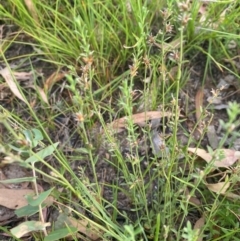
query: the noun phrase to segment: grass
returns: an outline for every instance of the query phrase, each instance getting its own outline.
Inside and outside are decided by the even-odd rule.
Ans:
[[[170,0],[134,1],[89,1],[32,1],[10,0],[0,6],[0,15],[4,24],[17,26],[17,30],[1,39],[1,65],[10,66],[23,60],[31,63],[27,67],[15,66],[17,72],[32,71],[34,75],[33,85],[35,90],[25,88],[21,83],[16,85],[27,103],[16,99],[1,106],[0,119],[4,131],[0,146],[2,155],[8,163],[17,162],[28,170],[32,170],[32,176],[29,180],[35,189],[38,201],[35,205],[29,198],[28,205],[35,207],[43,226],[34,233],[34,240],[59,240],[71,234],[74,240],[94,240],[93,234],[103,240],[190,240],[240,240],[238,198],[231,199],[207,188],[207,181],[223,182],[225,186],[230,184],[229,191],[237,193],[238,184],[237,166],[231,174],[224,170],[225,176],[221,181],[212,176],[210,165],[197,164],[196,157],[187,152],[190,142],[184,146],[179,145],[178,134],[182,120],[180,114],[180,93],[189,83],[191,61],[201,54],[205,62],[202,66],[202,87],[206,84],[207,77],[214,69],[229,72],[239,78],[238,72],[233,60],[234,55],[228,47],[231,40],[239,46],[239,5],[233,1],[220,1],[210,2],[206,8],[198,1],[176,3]],[[127,128],[122,137],[113,134],[107,123],[124,116],[131,116],[137,112],[157,110],[172,113],[170,118],[163,118],[161,131],[164,137],[169,136],[157,155],[151,155],[148,151],[144,152],[139,144],[154,145],[153,133],[149,124],[142,128],[137,127],[131,118],[126,118]],[[55,201],[50,207],[61,213],[55,223],[51,221],[51,227],[46,229],[43,211],[44,201],[49,193],[39,193],[38,188],[43,182],[47,182]],[[49,65],[49,71],[65,72],[65,79],[46,84],[46,76],[41,77],[34,63],[36,58]],[[66,117],[74,118],[74,126],[69,135],[58,136],[64,143],[56,143],[56,136],[63,130],[56,125],[56,121]],[[237,125],[238,107],[234,106],[228,110],[229,122],[221,124],[227,129],[225,140],[230,133],[232,125]],[[31,46],[31,53],[15,54],[14,46]],[[116,177],[108,180],[108,173],[103,177],[98,176],[101,168],[115,172]],[[80,143],[76,149],[66,151],[66,147],[76,137]],[[124,195],[128,204],[126,210],[119,208],[119,195]],[[74,165],[78,165],[80,159],[88,164],[74,169]],[[110,193],[110,200],[103,197],[106,190]],[[18,240],[16,233],[12,231],[12,240]],[[24,208],[23,216],[32,217]],[[49,105],[45,101],[41,89],[46,94]],[[195,146],[200,146],[203,134]],[[4,232],[14,227],[3,227]],[[124,141],[126,154],[122,151]],[[220,142],[219,150],[225,144]],[[194,139],[188,132],[189,140]],[[76,236],[76,226],[80,233]],[[103,160],[105,167],[100,166]],[[29,231],[33,231],[28,223]],[[204,112],[201,119],[205,119]]]

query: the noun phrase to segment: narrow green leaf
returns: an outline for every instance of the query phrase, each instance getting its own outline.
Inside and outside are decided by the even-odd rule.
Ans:
[[[64,228],[56,230],[52,232],[46,237],[45,236],[44,241],[52,241],[59,240],[63,238],[76,232],[77,232],[77,228],[75,227],[67,227],[69,228]]]
[[[39,206],[50,194],[54,188],[52,188],[48,190],[39,194],[36,198],[31,196],[27,195],[26,198],[28,202],[31,206]]]
[[[17,183],[28,182],[32,182],[36,180],[36,177],[22,177],[24,178],[9,179],[5,180],[1,180],[0,183],[6,184]]]
[[[76,148],[74,151],[85,154],[89,154],[89,150],[85,148]]]
[[[20,153],[27,153],[30,151],[28,150],[24,150],[23,148],[19,148],[14,146],[10,144],[8,144],[9,147],[14,150]]]
[[[43,149],[36,153],[32,156],[27,159],[26,160],[26,161],[24,162],[29,163],[40,161],[46,157],[52,154],[58,145],[60,143],[56,142],[58,143],[54,143],[54,144],[47,147]]]

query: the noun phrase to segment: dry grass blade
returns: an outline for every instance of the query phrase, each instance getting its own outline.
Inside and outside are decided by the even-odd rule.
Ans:
[[[48,105],[49,105],[48,99],[46,94],[43,89],[38,86],[36,86],[30,85],[29,87],[33,89],[37,90],[42,100]]]
[[[67,73],[60,73],[56,71],[57,72],[52,73],[45,82],[44,85],[44,91],[47,92],[48,92],[55,83],[61,80],[65,77]]]
[[[32,0],[24,0],[25,3],[31,15],[37,24],[39,24],[39,20],[37,14],[36,9]]]
[[[203,103],[203,98],[204,94],[203,92],[203,88],[200,88],[197,92],[196,97],[195,95],[195,100],[196,116],[196,120],[199,121],[201,116]]]
[[[8,85],[10,89],[17,98],[18,98],[27,104],[27,102],[19,90],[15,81],[15,79],[13,75],[14,75],[10,70],[8,67],[3,68],[5,69],[0,70],[0,73],[5,80]]]

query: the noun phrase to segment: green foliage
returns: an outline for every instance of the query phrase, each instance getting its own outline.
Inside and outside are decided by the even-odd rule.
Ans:
[[[11,113],[1,106],[0,121],[9,135],[7,143],[0,143],[0,152],[12,161],[32,170],[32,177],[6,180],[0,180],[2,184],[32,182],[37,196],[27,197],[28,205],[15,211],[18,217],[31,216],[39,212],[41,222],[27,221],[12,229],[12,235],[18,237],[29,232],[43,230],[45,235],[44,241],[60,239],[79,231],[65,222],[68,215],[87,222],[105,240],[143,240],[184,240],[195,241],[206,233],[213,240],[216,232],[219,238],[233,240],[240,227],[236,223],[238,215],[237,205],[206,189],[204,177],[210,170],[199,171],[192,157],[187,151],[188,146],[179,148],[177,133],[179,126],[179,103],[181,88],[186,84],[189,73],[188,64],[194,54],[201,52],[206,58],[205,72],[203,78],[203,84],[211,65],[215,65],[221,70],[230,70],[218,61],[228,57],[227,45],[233,40],[239,44],[240,38],[238,34],[239,20],[239,7],[237,1],[216,1],[209,4],[207,12],[202,6],[201,1],[183,1],[161,0],[143,1],[138,0],[120,1],[109,0],[99,1],[87,0],[59,1],[31,1],[32,7],[27,6],[27,1],[17,0],[10,0],[0,5],[0,14],[6,23],[17,25],[20,31],[30,38],[35,56],[66,70],[66,81],[61,88],[67,90],[72,102],[56,105],[43,107],[45,119],[28,103],[25,108],[32,121],[24,122],[13,107]],[[168,127],[173,132],[168,142],[170,151],[157,156],[143,158],[140,154],[138,130],[131,117],[134,112],[157,110],[158,106],[163,111],[170,110],[171,118],[163,121],[163,135]],[[60,143],[53,141],[47,130],[49,122],[54,121],[52,114],[56,109],[75,118],[76,126],[74,133],[80,136],[83,146],[75,150],[75,160],[86,159],[92,171],[91,182],[83,169],[77,173],[72,170],[71,155],[66,152]],[[47,233],[46,229],[48,225],[42,218],[42,209],[46,207],[45,200],[51,194],[56,197],[58,202],[69,211],[62,220],[61,228],[54,227]],[[126,115],[126,140],[129,145],[129,153],[125,156],[121,153],[120,145],[106,123]],[[98,158],[103,159],[113,168],[118,169],[117,183],[101,183],[96,169]],[[218,147],[222,147],[229,134],[238,126],[239,105],[231,102],[227,110],[229,121],[220,123],[227,133]],[[121,191],[133,204],[131,211],[136,215],[135,220],[118,210],[118,195]],[[100,144],[108,142],[107,150],[112,157],[109,161],[105,156],[96,156],[97,147],[92,145],[92,139],[97,139],[97,135],[101,135]],[[3,41],[1,56],[4,62],[12,62],[11,57],[4,56],[13,43],[20,43],[16,35],[16,39],[9,37]],[[206,219],[204,226],[196,230],[186,218],[201,213]],[[63,192],[52,188],[39,194],[37,184],[40,179],[38,175],[49,182],[52,187],[58,186]],[[103,199],[104,185],[112,188],[113,199],[111,203]],[[153,134],[148,126],[140,129],[143,135],[151,140]],[[202,204],[190,203],[189,197],[201,196]],[[92,134],[91,130],[96,123],[101,125],[101,132]],[[56,165],[51,165],[46,159],[53,156]],[[184,156],[184,163],[178,167],[179,156]],[[117,216],[123,217],[124,223],[118,223]],[[237,77],[237,72],[233,65],[231,72]],[[151,203],[147,198],[152,192]],[[107,212],[107,208],[111,209],[113,213]],[[14,59],[24,58],[20,55]],[[42,167],[46,168],[48,172],[43,171]]]

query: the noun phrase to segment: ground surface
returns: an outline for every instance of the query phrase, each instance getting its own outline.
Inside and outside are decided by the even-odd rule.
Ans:
[[[108,185],[114,183],[122,189],[118,192],[117,203],[118,211],[125,214],[131,220],[137,220],[137,214],[132,208],[136,208],[133,197],[129,196],[124,192],[125,182],[113,164],[117,165],[116,157],[112,155],[111,148],[105,137],[101,133],[101,125],[97,122],[88,132],[89,138],[92,139],[92,144],[96,158],[96,174],[93,170],[87,158],[79,150],[87,147],[84,141],[76,130],[78,124],[71,112],[66,111],[66,105],[72,101],[69,91],[63,87],[67,83],[64,76],[52,87],[49,97],[50,108],[39,103],[35,95],[33,80],[42,88],[45,80],[58,70],[55,66],[44,61],[44,57],[34,57],[34,49],[31,45],[32,41],[23,35],[18,37],[22,42],[26,42],[30,44],[12,44],[5,54],[10,66],[18,72],[34,72],[34,78],[19,81],[19,84],[23,89],[36,114],[40,113],[39,118],[53,142],[60,142],[59,147],[68,158],[73,171],[88,184],[95,183],[95,177],[102,186],[102,195],[104,199],[111,203],[116,195]],[[229,72],[213,64],[209,67],[204,84],[202,80],[204,76],[207,58],[197,53],[186,68],[190,69],[190,75],[184,87],[180,93],[180,118],[178,134],[178,139],[182,147],[186,146],[188,142],[193,146],[200,142],[201,147],[211,146],[215,150],[225,134],[224,129],[220,128],[219,120],[228,121],[227,109],[230,101],[240,103],[239,86],[239,79]],[[146,157],[155,155],[148,136],[144,136],[144,130],[139,126],[136,130],[138,134],[138,154],[143,159],[141,167],[143,171],[149,168],[153,169],[143,178],[148,184],[147,197],[149,206],[153,205],[156,192],[160,192],[158,184],[151,177],[155,175],[157,171],[156,166],[150,164]],[[17,99],[9,89],[7,85],[0,84],[0,105],[31,126],[32,118],[25,110],[25,104]],[[16,164],[1,165],[1,179],[21,178],[29,175],[26,169]],[[0,205],[0,226],[13,227],[22,220],[16,217],[13,210]],[[130,156],[129,145],[126,130],[115,136],[119,149],[126,160],[126,164],[131,170]],[[235,138],[234,135],[230,135],[224,144],[224,148],[232,148],[240,151],[239,139]],[[201,216],[196,207],[190,212],[185,221],[189,220],[194,224]],[[12,143],[6,130],[1,124],[0,128],[1,136],[1,142]],[[214,95],[212,91],[220,90],[222,85],[226,86],[220,92],[219,97],[211,102],[210,98]],[[23,184],[16,185],[0,184],[11,189],[20,189],[25,188]],[[56,211],[53,207],[48,214],[48,220],[56,219]],[[39,175],[39,185],[43,187],[49,187],[49,183]],[[57,168],[58,164],[54,158],[49,158],[48,163]],[[116,221],[124,223],[126,218],[120,214]],[[217,60],[232,69],[233,65],[223,60]],[[240,59],[238,58],[233,66],[239,71]],[[155,131],[162,133],[162,127],[159,123]],[[110,214],[114,211],[105,202],[106,208]],[[232,51],[239,55],[240,50],[236,46]],[[0,240],[10,240],[5,235],[1,235]],[[6,67],[3,60],[0,64],[1,69]],[[171,129],[167,129],[165,135],[171,135]],[[8,34],[14,31],[14,27],[9,27]],[[202,114],[203,118],[196,116],[196,112]],[[181,157],[176,167],[181,166]],[[48,168],[44,167],[43,172],[49,172]],[[197,120],[200,124],[194,129]],[[92,213],[84,213],[90,217]],[[158,158],[161,166],[161,157]],[[32,52],[33,57],[23,57],[30,56]],[[202,202],[200,196],[198,201]],[[110,120],[106,117],[106,122]]]

